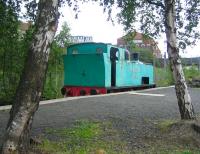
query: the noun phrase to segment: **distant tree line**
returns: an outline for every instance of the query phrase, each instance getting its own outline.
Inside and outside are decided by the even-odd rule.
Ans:
[[[28,49],[32,40],[35,28],[34,23],[28,29],[25,34],[22,34],[20,30],[19,31],[20,25],[19,17],[17,14],[17,9],[13,6],[1,0],[0,5],[0,19],[1,23],[0,28],[0,84],[0,105],[8,104],[12,103],[13,98],[15,94],[17,86],[19,82],[22,71],[24,67],[24,63],[26,58]],[[42,98],[45,99],[49,99],[53,98],[60,97],[60,88],[63,83],[63,66],[62,55],[66,52],[66,48],[69,44],[70,30],[66,22],[62,25],[62,30],[57,35],[54,40],[51,46],[52,53],[50,52],[48,68],[47,73],[47,77],[45,81],[44,91]]]

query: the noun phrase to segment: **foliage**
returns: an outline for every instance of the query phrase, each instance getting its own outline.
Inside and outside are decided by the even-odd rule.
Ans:
[[[125,26],[125,30],[132,30],[136,29],[136,25],[140,24],[140,29],[143,33],[153,37],[159,36],[159,34],[165,32],[166,25],[166,14],[167,6],[165,5],[163,0],[126,0],[104,0],[106,1],[99,0],[101,6],[102,4],[111,16],[112,7],[116,5],[121,10],[118,16],[119,22]],[[176,16],[176,23],[177,37],[179,41],[179,47],[184,48],[188,45],[194,44],[197,38],[200,39],[199,31],[195,28],[198,26],[200,17],[200,4],[198,0],[193,1],[191,0],[178,0],[175,2]]]
[[[66,47],[70,44],[69,39],[70,34],[70,30],[66,22],[63,23],[61,31],[56,35],[54,42],[52,43],[51,50],[49,57],[48,67],[45,84],[43,94],[43,98],[48,99],[50,99],[62,97],[60,90],[62,87],[63,86],[64,74],[63,55],[66,51]]]
[[[51,99],[58,98],[62,96],[60,90],[62,88],[63,84],[64,77],[63,79],[64,73],[64,69],[62,56],[64,51],[64,49],[59,47],[56,42],[53,42],[51,50],[49,57],[48,67],[46,77],[44,89],[43,94],[43,98],[47,99]]]
[[[34,31],[34,27],[32,26],[28,29],[24,35],[19,29],[19,27],[20,21],[18,21],[18,17],[14,9],[10,8],[12,6],[6,6],[7,8],[3,11],[5,12],[0,14],[3,15],[0,17],[3,22],[2,23],[0,33],[1,33],[0,44],[1,48],[0,53],[1,62],[0,69],[1,74],[0,75],[2,80],[0,80],[1,89],[0,94],[0,101],[1,99],[0,105],[2,105],[6,103],[11,103],[13,98],[20,79],[21,74],[24,67],[24,63],[26,58],[27,53],[30,42],[32,40],[32,36]],[[1,11],[3,12],[2,8]]]
[[[1,0],[1,2],[12,8],[12,9],[16,11],[14,11],[15,13],[15,15],[19,17],[19,12],[20,14],[21,8],[22,0]]]
[[[182,119],[195,119],[194,109],[188,92],[186,83],[184,80],[184,74],[183,74],[179,52],[179,48],[185,49],[187,45],[195,44],[196,40],[200,38],[200,34],[197,28],[199,24],[200,14],[200,4],[199,0],[191,1],[193,0],[132,0],[106,0],[103,1],[104,7],[110,12],[116,3],[121,10],[119,14],[118,13],[119,20],[125,27],[126,30],[134,29],[134,24],[138,22],[140,23],[140,30],[144,33],[150,36],[157,37],[160,33],[165,32],[166,37],[167,41],[167,51],[170,62],[170,67],[173,72],[173,75],[175,83],[175,89],[179,108],[180,114]]]
[[[0,19],[1,23],[0,34],[0,60],[0,98],[6,98],[2,101],[8,100],[6,101],[10,101],[15,92],[16,86],[15,82],[19,80],[19,73],[21,69],[21,65],[18,65],[21,57],[22,55],[19,49],[20,49],[20,42],[18,38],[19,37],[18,26],[19,25],[18,18],[14,9],[11,4],[9,5],[3,1],[1,1],[0,4]]]
[[[184,68],[184,72],[186,80],[187,81],[191,81],[194,77],[196,79],[200,79],[200,72],[197,68],[197,67],[193,65],[194,66],[188,67],[190,68],[186,67]]]
[[[1,84],[0,93],[0,105],[5,105],[6,103],[10,104],[15,93],[24,65],[30,43],[32,39],[33,35],[35,29],[33,24],[27,31],[24,35],[18,31],[18,23],[17,16],[15,21],[10,20],[8,16],[7,19],[5,15],[0,18],[3,22],[2,27],[2,32],[0,29],[0,34],[2,34],[0,40],[0,47],[1,45],[0,54],[0,60],[1,58],[0,67],[0,86]],[[66,46],[69,44],[68,37],[69,39],[69,27],[67,27],[67,23],[64,23],[60,32],[56,37],[56,38],[52,45],[50,54],[49,59],[48,67],[45,84],[43,94],[43,99],[50,99],[62,97],[60,90],[63,85],[64,68],[62,55],[64,54]],[[61,41],[63,46],[64,48],[61,47]]]
[[[43,90],[45,77],[47,69],[48,59],[50,51],[50,47],[53,41],[56,32],[59,14],[57,5],[58,1],[49,1],[40,0],[39,3],[36,24],[36,29],[32,39],[31,44],[28,49],[28,54],[24,66],[21,77],[15,96],[13,100],[13,104],[11,109],[9,121],[5,133],[5,137],[1,149],[1,153],[29,153],[30,141],[30,131],[32,127],[33,117],[38,108],[40,99],[41,98],[41,94]]]
[[[69,39],[70,35],[69,31],[70,33],[70,29],[66,21],[65,21],[62,26],[61,30],[57,36],[56,34],[55,41],[59,47],[64,48],[66,48],[69,44],[70,40]]]
[[[152,63],[153,65],[153,60],[154,56],[153,55],[153,51],[148,48],[140,48],[135,45],[135,43],[131,42],[130,41],[129,46],[131,52],[135,52],[139,53],[139,57],[140,61],[147,63]]]
[[[144,48],[136,48],[132,50],[139,53],[139,58],[142,62],[149,63],[153,64],[153,61],[154,57],[152,51],[148,49]]]
[[[174,84],[174,82],[171,70],[170,70],[169,66],[166,68],[160,68],[156,67],[155,70],[155,78],[156,84],[158,87],[169,86]]]

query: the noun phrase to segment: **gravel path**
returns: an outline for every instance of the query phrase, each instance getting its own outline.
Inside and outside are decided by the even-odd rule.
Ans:
[[[87,119],[91,120],[95,120],[112,121],[114,127],[122,132],[122,137],[133,146],[139,148],[144,145],[142,145],[142,141],[140,142],[139,138],[146,136],[151,135],[151,133],[156,134],[155,131],[157,131],[154,125],[147,122],[150,121],[166,119],[172,119],[179,118],[179,114],[175,94],[174,88],[166,88],[168,89],[156,90],[148,90],[141,93],[163,94],[166,96],[150,96],[127,94],[129,93],[112,96],[107,96],[88,98],[84,98],[51,104],[41,106],[35,116],[35,118],[32,131],[33,135],[38,135],[43,132],[47,128],[58,128],[67,127],[76,120]],[[195,108],[196,114],[199,115],[200,111],[200,89],[190,89],[193,104]],[[2,141],[2,135],[5,128],[8,117],[9,110],[4,111],[0,111],[0,144]]]

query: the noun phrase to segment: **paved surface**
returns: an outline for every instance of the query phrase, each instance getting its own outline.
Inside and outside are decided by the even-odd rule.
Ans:
[[[33,127],[33,135],[37,135],[43,132],[47,128],[51,127],[56,128],[67,127],[76,120],[86,119],[95,120],[108,120],[112,121],[115,127],[123,132],[126,139],[133,143],[134,138],[137,138],[138,135],[146,135],[150,132],[154,130],[153,126],[146,127],[144,124],[149,119],[154,120],[169,119],[180,118],[174,88],[169,88],[156,90],[152,89],[140,91],[141,95],[140,95],[135,91],[121,94],[117,95],[83,98],[71,100],[64,101],[51,104],[41,105],[35,116]],[[190,89],[192,100],[197,116],[200,112],[200,89]],[[0,144],[2,141],[2,137],[4,129],[5,129],[9,114],[9,110],[0,111]]]

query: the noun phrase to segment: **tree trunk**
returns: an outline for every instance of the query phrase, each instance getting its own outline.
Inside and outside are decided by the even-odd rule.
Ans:
[[[38,108],[41,95],[43,88],[47,65],[50,48],[50,46],[54,38],[55,32],[56,32],[59,14],[58,13],[58,0],[40,0],[38,10],[38,15],[36,23],[36,29],[31,45],[29,49],[28,56],[26,60],[25,65],[16,94],[10,114],[10,119],[9,119],[6,131],[4,138],[4,142],[1,150],[2,154],[19,153],[27,154],[30,146],[30,132],[33,120],[34,114]]]
[[[181,60],[179,54],[179,50],[177,46],[176,31],[176,19],[175,4],[175,0],[165,0],[165,18],[166,16],[165,25],[165,29],[167,41],[167,50],[169,58],[171,70],[172,70],[175,83],[176,97],[177,95],[179,109],[181,117],[181,119],[193,119],[195,118],[193,106],[191,100],[188,89],[185,79],[181,63]]]

